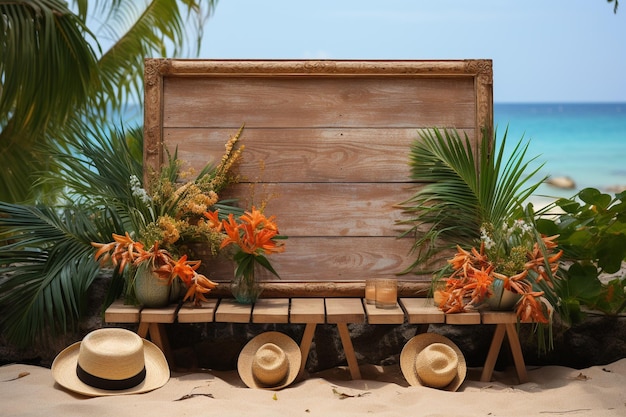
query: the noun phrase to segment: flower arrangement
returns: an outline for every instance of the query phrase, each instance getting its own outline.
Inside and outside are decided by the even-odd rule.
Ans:
[[[196,306],[202,301],[208,301],[204,296],[218,285],[197,272],[200,261],[187,261],[187,254],[176,259],[167,251],[159,247],[159,243],[155,242],[152,247],[146,250],[141,242],[134,241],[127,232],[124,236],[113,234],[114,241],[106,244],[92,244],[99,249],[95,255],[96,260],[103,262],[110,258],[113,264],[118,270],[123,271],[126,265],[132,265],[136,267],[145,266],[159,279],[163,280],[162,284],[171,286],[176,278],[180,279],[187,288],[183,301],[192,300]],[[169,301],[169,297],[165,300]]]
[[[548,324],[553,310],[546,296],[552,299],[554,284],[551,277],[557,272],[562,251],[555,253],[557,236],[548,237],[537,233],[532,225],[523,220],[513,220],[503,224],[501,228],[496,229],[490,224],[483,224],[481,231],[480,246],[466,250],[457,245],[457,254],[447,262],[453,270],[445,281],[445,287],[435,291],[434,298],[440,309],[447,313],[462,312],[477,308],[494,295],[494,287],[501,286],[506,290],[518,295],[519,300],[516,304],[516,312],[520,320]]]
[[[209,211],[219,209],[223,214],[242,213],[239,209],[228,205],[228,201],[220,201],[219,194],[225,187],[238,179],[231,174],[231,169],[240,159],[244,146],[237,146],[243,127],[225,144],[225,152],[217,166],[208,165],[192,180],[183,181],[193,173],[181,171],[182,163],[175,152],[173,156],[168,153],[168,161],[158,173],[152,173],[148,188],[143,187],[139,178],[132,176],[129,182],[128,225],[125,234],[113,234],[113,241],[108,243],[91,243],[97,250],[95,257],[103,264],[111,260],[116,271],[127,274],[127,298],[135,298],[133,282],[138,268],[147,266],[164,285],[173,285],[178,277],[188,287],[183,300],[191,299],[197,304],[205,299],[204,295],[217,285],[197,272],[200,262],[188,260],[192,244],[201,244],[208,248],[213,255],[217,255],[225,237],[220,219],[205,216]]]
[[[232,245],[236,248],[233,259],[236,264],[233,285],[233,291],[236,298],[241,302],[254,302],[260,294],[260,289],[256,286],[255,273],[255,265],[259,265],[278,277],[278,273],[273,268],[266,255],[284,252],[286,246],[278,241],[287,237],[280,234],[275,221],[275,216],[266,217],[257,207],[253,207],[238,218],[231,213],[227,219],[222,220],[221,225],[226,236],[219,247],[222,249]],[[213,222],[218,222],[218,212],[207,213],[208,218]]]

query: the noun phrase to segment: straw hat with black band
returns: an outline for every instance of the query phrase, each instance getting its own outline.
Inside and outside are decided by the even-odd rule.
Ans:
[[[240,353],[237,364],[239,376],[248,387],[275,390],[283,388],[291,384],[296,378],[300,369],[302,358],[300,349],[295,341],[283,333],[271,331],[262,333],[250,340],[244,347]]]
[[[456,344],[444,336],[433,333],[422,333],[409,340],[405,345],[400,356],[400,362],[402,373],[409,384],[414,386],[419,385],[450,391],[457,391],[465,379],[467,370],[464,356]]]
[[[51,370],[54,378],[57,383],[68,390],[88,396],[105,396],[135,394],[147,392],[162,387],[169,379],[170,373],[168,364],[162,352],[157,346],[128,330],[119,328],[104,328],[93,331],[85,336],[82,341],[72,344],[59,353],[52,364]]]

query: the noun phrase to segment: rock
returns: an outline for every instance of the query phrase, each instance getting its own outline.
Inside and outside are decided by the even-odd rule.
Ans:
[[[562,176],[560,177],[551,177],[546,180],[545,183],[554,187],[564,189],[575,189],[576,185],[575,181],[571,178],[566,176]]]

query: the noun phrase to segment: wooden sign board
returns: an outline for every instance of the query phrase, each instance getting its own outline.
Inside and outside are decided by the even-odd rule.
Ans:
[[[178,157],[196,169],[221,158],[225,142],[245,123],[241,143],[245,145],[243,160],[238,169],[241,181],[229,191],[228,196],[237,196],[243,208],[266,203],[265,213],[276,217],[281,234],[288,235],[285,252],[269,258],[282,279],[267,275],[268,287],[288,288],[287,294],[342,295],[362,286],[365,278],[395,276],[412,262],[410,251],[413,238],[398,238],[403,229],[396,222],[404,217],[397,205],[415,192],[416,184],[411,183],[408,160],[411,143],[418,139],[420,128],[455,128],[466,132],[475,146],[481,138],[481,130],[493,128],[492,65],[490,60],[426,61],[295,61],[146,59],[145,67],[144,167],[158,170],[164,160],[165,150],[178,148]],[[228,261],[206,263],[204,271],[215,281],[231,281],[233,267]],[[425,283],[431,278],[404,274],[401,280]]]

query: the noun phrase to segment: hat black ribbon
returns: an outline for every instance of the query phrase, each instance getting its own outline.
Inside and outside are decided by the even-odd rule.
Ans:
[[[96,388],[107,390],[122,390],[132,388],[138,385],[145,379],[146,371],[145,367],[137,374],[131,377],[120,380],[115,380],[98,377],[84,370],[81,366],[77,364],[76,373],[79,379],[86,384]]]

